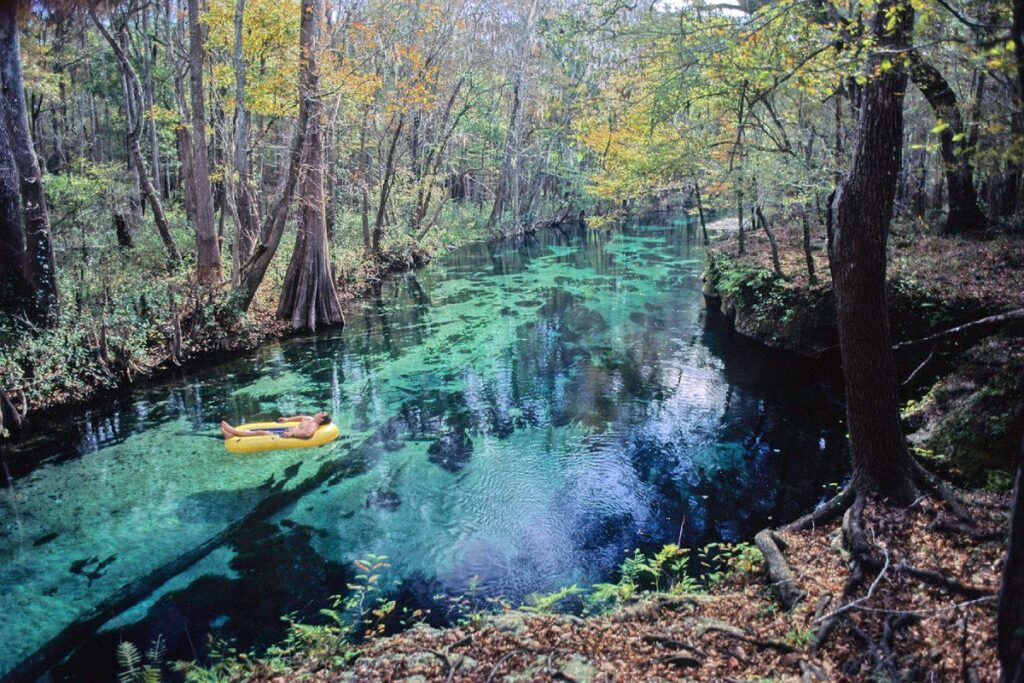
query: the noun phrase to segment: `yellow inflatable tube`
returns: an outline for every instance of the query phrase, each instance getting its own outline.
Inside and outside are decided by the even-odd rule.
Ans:
[[[319,427],[312,437],[307,439],[293,438],[283,438],[278,435],[267,435],[243,437],[232,437],[225,440],[225,446],[229,452],[244,454],[281,449],[309,448],[326,444],[338,438],[341,432],[335,423],[330,422]],[[282,431],[286,428],[297,426],[300,422],[260,422],[239,425],[237,429],[255,430],[271,429],[277,431]]]

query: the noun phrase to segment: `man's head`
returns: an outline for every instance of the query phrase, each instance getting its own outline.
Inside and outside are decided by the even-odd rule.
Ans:
[[[327,424],[331,422],[331,417],[325,412],[321,411],[316,413],[313,417],[321,424]]]

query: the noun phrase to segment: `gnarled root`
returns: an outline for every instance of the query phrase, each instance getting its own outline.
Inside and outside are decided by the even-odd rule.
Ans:
[[[914,461],[913,471],[912,473],[916,484],[945,502],[950,512],[964,524],[970,527],[976,526],[976,522],[973,517],[964,506],[952,488],[942,479]]]

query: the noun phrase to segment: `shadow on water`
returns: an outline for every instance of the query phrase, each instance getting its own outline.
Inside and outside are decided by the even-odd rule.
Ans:
[[[210,634],[243,650],[260,649],[284,636],[284,613],[315,622],[330,596],[345,593],[353,561],[370,553],[389,556],[395,597],[403,607],[431,609],[431,621],[443,622],[448,603],[434,596],[473,593],[517,600],[575,582],[608,580],[633,548],[653,549],[679,538],[688,546],[748,539],[762,526],[792,518],[826,496],[844,472],[842,411],[833,379],[823,369],[766,351],[734,334],[700,296],[701,248],[690,220],[663,216],[610,231],[552,230],[512,242],[467,245],[422,270],[388,279],[347,311],[348,328],[313,338],[291,339],[70,415],[10,458],[11,480],[0,501],[0,611],[25,617],[0,623],[0,637],[12,647],[0,655],[0,673],[6,672],[83,614],[221,533],[226,540],[86,639],[52,674],[56,680],[105,680],[115,676],[117,642],[128,639],[144,647],[162,634],[171,658],[205,658]],[[343,439],[325,448],[233,457],[211,438],[220,419],[237,422],[326,408],[342,428]]]

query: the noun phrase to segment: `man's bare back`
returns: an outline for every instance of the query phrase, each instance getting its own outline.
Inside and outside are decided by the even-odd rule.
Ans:
[[[330,423],[330,416],[324,412],[318,412],[312,416],[302,415],[278,418],[277,422],[281,423],[294,422],[300,422],[296,426],[285,429],[281,432],[266,430],[247,430],[234,428],[225,421],[221,423],[221,431],[225,438],[238,437],[267,436],[279,436],[283,438],[309,439],[315,434],[320,425]]]

